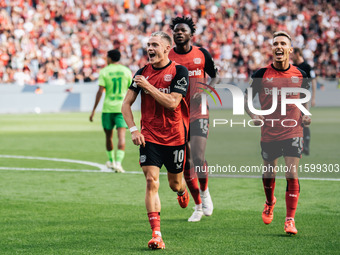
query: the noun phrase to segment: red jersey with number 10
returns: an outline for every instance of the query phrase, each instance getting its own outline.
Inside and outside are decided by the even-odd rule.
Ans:
[[[141,132],[144,136],[146,141],[162,145],[171,146],[176,146],[183,145],[187,141],[189,122],[189,111],[188,106],[184,98],[187,92],[188,84],[188,71],[185,67],[170,61],[169,64],[162,68],[155,68],[149,64],[137,71],[136,75],[143,75],[148,81],[151,84],[160,91],[167,94],[174,92],[182,94],[183,98],[175,110],[173,111],[166,108],[159,103],[146,91],[142,90],[133,81],[129,89],[139,93],[141,90]]]

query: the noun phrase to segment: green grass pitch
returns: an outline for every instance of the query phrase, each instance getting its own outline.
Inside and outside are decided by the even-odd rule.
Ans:
[[[144,254],[152,252],[146,247],[151,235],[144,204],[145,181],[143,174],[120,174],[96,172],[80,172],[84,169],[97,170],[94,166],[45,160],[17,159],[0,157],[0,254]],[[201,222],[191,223],[186,221],[193,211],[193,200],[186,209],[179,208],[175,195],[168,186],[166,176],[161,174],[160,196],[162,204],[161,227],[166,249],[156,253],[173,254],[338,254],[340,249],[340,198],[340,181],[301,180],[301,193],[296,218],[296,225],[299,232],[296,236],[286,236],[283,229],[285,214],[285,194],[286,180],[277,179],[275,194],[278,200],[273,221],[270,225],[264,225],[261,216],[265,199],[261,179],[257,178],[209,178],[209,185],[215,208],[212,217],[203,217]],[[104,137],[100,122],[100,113],[96,115],[94,124],[88,121],[89,114],[85,113],[0,115],[0,155],[13,155],[81,160],[104,164],[106,160]],[[224,161],[236,166],[260,164],[259,130],[252,128],[235,128],[219,127],[215,129],[211,127],[208,141],[207,156],[209,163]],[[302,158],[301,164],[339,164],[340,120],[340,108],[312,108],[313,113],[311,156]],[[127,132],[126,143],[126,155],[123,165],[128,171],[141,171],[138,164],[138,148],[133,145]],[[301,173],[305,177],[340,179],[340,174]],[[54,168],[80,170],[71,172],[59,171],[18,171],[17,168],[49,169]],[[212,116],[231,119],[230,111],[213,111]]]

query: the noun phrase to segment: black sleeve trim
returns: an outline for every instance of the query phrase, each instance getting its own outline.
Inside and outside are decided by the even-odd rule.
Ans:
[[[201,48],[198,49],[203,53],[205,58],[205,62],[204,71],[212,78],[216,78],[218,72],[214,62],[211,55],[210,54],[207,50],[201,47]]]
[[[311,83],[312,79],[310,79],[307,75],[307,73],[299,68],[296,68],[299,70],[303,77],[303,82],[302,80],[301,88],[308,89],[308,91],[311,86]],[[305,98],[305,94],[301,93],[300,94],[300,98]]]
[[[263,78],[265,73],[267,69],[268,68],[262,68],[258,70],[251,76],[250,85],[253,89],[253,97],[258,93],[261,91],[262,83],[262,78]],[[247,93],[247,90],[246,91]]]
[[[132,78],[132,82],[130,86],[129,85],[129,89],[133,90],[134,91],[138,94],[141,89],[140,87],[135,84],[133,79]],[[134,77],[137,75],[142,75],[144,68],[145,70],[145,65],[144,67],[140,69],[135,73]]]
[[[172,80],[170,87],[170,93],[173,92],[179,93],[183,95],[184,98],[186,95],[189,83],[189,80],[188,71],[186,67],[180,65],[176,65],[176,74],[174,78]]]

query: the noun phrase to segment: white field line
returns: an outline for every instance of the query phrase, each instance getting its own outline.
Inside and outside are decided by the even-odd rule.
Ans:
[[[70,169],[48,168],[29,168],[7,167],[0,167],[0,170],[29,171],[44,171],[67,172],[80,172],[103,173],[115,173],[115,172],[108,170],[106,166],[102,164],[92,162],[76,160],[66,159],[53,158],[35,157],[24,156],[4,155],[0,155],[0,158],[12,158],[23,159],[42,160],[74,163],[87,165],[94,166],[99,168],[99,170],[90,170]],[[262,178],[262,176],[260,175],[231,175],[213,174],[208,177],[217,178]],[[305,177],[301,177],[298,179],[305,180],[331,181],[340,181],[340,178],[319,178]],[[143,171],[126,171],[125,174],[143,174]],[[283,179],[286,177],[278,176],[277,179]],[[160,172],[160,175],[165,175],[168,173]]]
[[[99,168],[100,170],[104,170],[107,169],[105,165],[97,163],[86,161],[75,160],[67,159],[54,158],[36,157],[25,156],[7,155],[0,155],[0,158],[11,158],[22,159],[41,160],[53,161],[62,162],[74,163],[78,164],[82,164]]]

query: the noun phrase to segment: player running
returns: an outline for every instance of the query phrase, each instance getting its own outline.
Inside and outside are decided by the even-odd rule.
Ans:
[[[145,202],[149,220],[153,232],[152,237],[147,246],[152,249],[164,249],[165,245],[161,237],[160,224],[160,217],[161,205],[158,193],[159,185],[159,173],[160,169],[164,164],[167,169],[168,180],[170,188],[177,193],[179,205],[183,208],[187,207],[189,201],[189,197],[183,177],[183,171],[185,163],[185,143],[187,139],[187,133],[189,122],[188,107],[184,99],[187,92],[188,84],[188,70],[183,66],[169,60],[168,56],[172,43],[171,37],[167,34],[163,32],[156,32],[151,35],[147,44],[147,52],[149,59],[149,64],[138,70],[123,102],[122,111],[124,117],[132,135],[132,140],[134,144],[140,146],[140,164],[143,170],[146,180],[146,191]],[[134,102],[139,92],[141,92],[141,131],[136,127],[132,113],[131,106]]]
[[[312,93],[311,106],[315,106],[315,102],[316,84],[316,76],[314,71],[312,68],[303,58],[302,52],[300,48],[294,48],[293,51],[292,58],[295,66],[302,70],[306,73],[308,78],[311,80],[312,86]],[[308,126],[304,126],[303,131],[303,139],[304,141],[303,152],[306,156],[310,154],[310,140],[311,138],[310,129]]]
[[[107,66],[100,71],[99,78],[99,88],[97,92],[93,109],[89,119],[92,123],[95,112],[95,110],[99,102],[104,91],[106,91],[102,112],[102,124],[106,137],[106,150],[109,160],[106,165],[109,169],[113,169],[117,172],[125,172],[122,166],[122,162],[125,154],[125,135],[127,126],[121,112],[122,103],[132,80],[132,73],[128,68],[118,63],[122,54],[117,50],[110,50],[107,54]],[[113,146],[113,128],[116,127],[118,136],[118,149],[115,158],[115,154]]]
[[[286,87],[303,88],[308,89],[309,85],[306,73],[296,67],[289,64],[289,54],[293,52],[291,45],[291,37],[285,32],[280,31],[273,34],[273,43],[272,47],[273,59],[273,63],[257,71],[252,75],[251,86],[253,89],[253,97],[258,93],[262,110],[267,110],[271,108],[273,103],[273,91],[276,87],[278,91],[278,104],[276,110],[271,114],[265,116],[253,114],[249,109],[247,103],[245,103],[245,108],[250,117],[254,120],[254,125],[261,125],[261,152],[264,163],[263,184],[266,197],[265,207],[262,214],[262,219],[265,224],[270,224],[273,219],[273,211],[277,200],[274,194],[276,173],[274,168],[277,166],[279,157],[283,155],[288,170],[285,175],[287,180],[286,197],[286,216],[284,229],[287,234],[297,234],[294,219],[300,191],[300,187],[297,170],[302,151],[303,135],[303,131],[302,124],[306,126],[310,124],[311,120],[308,115],[303,115],[298,107],[292,103],[287,106],[287,112],[286,116],[281,113],[281,94],[282,88]],[[299,93],[292,93],[286,96],[290,99],[299,99]],[[281,124],[286,118],[285,127]],[[245,99],[247,100],[247,94]]]
[[[191,18],[185,17],[177,17],[172,20],[171,28],[173,32],[173,38],[176,45],[169,53],[169,58],[174,61],[186,67],[189,72],[189,85],[190,92],[188,92],[185,98],[190,108],[190,143],[188,142],[186,146],[187,150],[187,158],[184,172],[184,176],[188,187],[195,202],[195,209],[188,221],[193,222],[200,221],[203,215],[210,216],[213,212],[213,205],[208,186],[208,171],[195,172],[195,166],[199,166],[199,169],[207,169],[207,163],[205,160],[205,152],[209,128],[209,114],[201,114],[201,97],[199,87],[204,86],[198,82],[206,83],[206,73],[212,78],[216,78],[217,74],[217,70],[211,56],[207,50],[201,47],[193,46],[191,40],[196,30],[195,25]],[[199,181],[200,189],[198,185]]]

